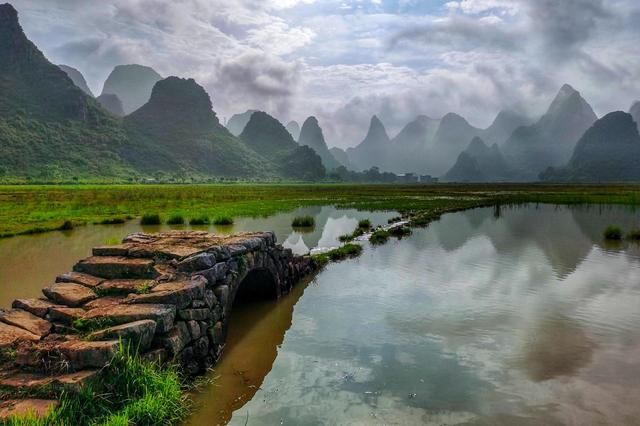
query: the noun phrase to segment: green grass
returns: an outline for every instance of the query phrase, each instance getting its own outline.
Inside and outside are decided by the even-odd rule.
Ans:
[[[109,225],[122,224],[126,223],[126,219],[121,217],[117,217],[113,218],[107,218],[102,220],[98,222],[96,222],[96,224],[103,225]]]
[[[333,205],[340,208],[352,208],[364,211],[392,211],[416,217],[424,212],[454,207],[467,208],[482,205],[529,203],[579,204],[615,204],[640,205],[640,186],[634,185],[581,186],[537,185],[359,185],[327,184],[308,185],[300,184],[217,184],[195,185],[4,185],[0,186],[0,237],[44,232],[57,230],[66,219],[77,225],[102,222],[106,217],[131,218],[154,212],[166,217],[179,211],[184,217],[259,217],[307,206]]]
[[[182,381],[176,367],[171,366],[163,367],[156,363],[143,360],[123,346],[107,367],[78,391],[62,391],[59,407],[54,410],[44,419],[36,419],[32,416],[10,419],[2,424],[19,426],[26,425],[49,425],[62,426],[71,424],[80,426],[87,425],[163,425],[178,424],[188,413],[188,402],[183,391]]]
[[[318,254],[313,256],[314,260],[319,264],[324,265],[330,262],[334,262],[343,260],[349,258],[358,257],[362,252],[362,246],[355,244],[345,244],[345,245],[327,252]]]
[[[234,222],[233,218],[224,216],[220,216],[222,217],[216,217],[213,222],[214,225],[223,226],[229,226],[234,224]]]
[[[145,214],[141,217],[140,224],[143,225],[160,225],[162,222],[160,215],[156,213],[147,213],[149,214]]]
[[[315,221],[314,217],[310,216],[301,216],[299,217],[295,217],[292,222],[292,227],[297,228],[310,228],[315,226]]]
[[[375,231],[374,231],[371,236],[369,240],[372,244],[377,245],[383,244],[387,242],[391,235],[392,234],[388,231],[383,229],[379,229]]]
[[[623,236],[623,232],[621,228],[619,226],[611,225],[605,229],[604,234],[604,238],[608,240],[622,240]]]
[[[389,230],[389,234],[392,236],[400,239],[406,236],[412,235],[412,231],[410,227],[406,226],[397,226],[395,227],[394,227]]]
[[[99,318],[91,319],[79,318],[73,321],[73,328],[82,333],[88,334],[94,331],[100,330],[111,327],[117,324],[109,318]]]
[[[170,216],[168,220],[167,219],[167,224],[172,225],[184,225],[185,223],[185,219],[182,215],[176,214],[171,216]]]
[[[371,228],[372,225],[370,220],[368,219],[363,219],[358,222],[358,228],[361,229],[367,230]]]
[[[190,225],[207,225],[211,222],[210,221],[209,217],[205,216],[199,216],[197,217],[191,218],[189,222]]]

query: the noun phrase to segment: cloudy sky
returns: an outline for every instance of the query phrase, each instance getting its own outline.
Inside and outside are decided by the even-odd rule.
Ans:
[[[640,99],[640,2],[634,0],[176,0],[10,0],[20,13],[21,22],[28,36],[40,47],[52,62],[71,65],[82,71],[94,93],[100,93],[106,76],[116,64],[137,63],[151,66],[165,76],[193,77],[208,90],[221,121],[248,108],[263,109],[285,122],[292,119],[302,122],[307,115],[317,115],[331,146],[355,146],[364,136],[371,114],[378,114],[392,134],[419,113],[438,118],[450,111],[461,113],[475,126],[487,126],[500,109],[512,109],[540,115],[565,81],[580,91],[600,115],[613,110],[627,110],[634,99]]]

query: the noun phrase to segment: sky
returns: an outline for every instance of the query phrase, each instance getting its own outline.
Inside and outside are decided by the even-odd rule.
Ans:
[[[101,93],[103,82],[115,65],[133,63],[151,66],[164,76],[192,77],[208,91],[220,121],[248,109],[262,109],[285,123],[293,119],[301,124],[308,115],[316,115],[330,146],[351,147],[363,140],[372,114],[378,115],[392,136],[420,113],[437,119],[452,111],[462,115],[473,125],[486,128],[500,110],[512,110],[536,117],[543,113],[564,82],[579,90],[600,116],[615,110],[628,110],[632,102],[640,98],[640,2],[636,0],[129,0],[9,0],[18,11],[23,29],[52,62],[73,66],[82,72],[95,94]]]

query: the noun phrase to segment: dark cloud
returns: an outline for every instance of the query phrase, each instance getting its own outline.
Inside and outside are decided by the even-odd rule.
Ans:
[[[405,41],[409,41],[463,50],[469,50],[480,46],[486,48],[512,50],[519,48],[518,39],[520,35],[490,20],[480,20],[458,15],[454,15],[447,19],[430,23],[424,26],[404,30],[391,39],[390,44],[392,48]]]
[[[300,69],[296,63],[287,63],[275,57],[264,54],[244,54],[232,60],[220,62],[215,72],[216,80],[209,84],[213,91],[214,109],[220,107],[223,111],[240,112],[249,109],[258,109],[266,111],[279,117],[287,117],[292,107],[293,98],[299,89]]]

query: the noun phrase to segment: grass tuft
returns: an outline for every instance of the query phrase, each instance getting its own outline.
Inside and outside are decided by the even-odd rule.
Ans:
[[[151,214],[144,214],[141,219],[140,224],[143,225],[160,225],[161,223],[161,218],[159,214],[155,213]]]
[[[211,222],[210,221],[209,217],[205,216],[198,216],[200,217],[195,217],[190,219],[189,224],[192,225],[207,225]]]
[[[126,223],[126,219],[121,217],[117,217],[113,218],[107,218],[100,221],[96,224],[103,225],[109,225],[122,224]]]
[[[407,226],[398,226],[389,230],[389,233],[393,236],[400,239],[406,236],[408,236],[412,234],[412,230]]]
[[[611,225],[605,229],[604,234],[604,238],[608,240],[621,240],[623,236],[623,232],[622,230],[619,226]]]
[[[299,217],[295,217],[292,222],[292,227],[297,228],[307,228],[314,227],[315,225],[315,221],[314,217],[310,216],[301,216]]]
[[[361,229],[367,230],[371,228],[372,226],[371,221],[368,219],[363,219],[358,222],[358,228]]]
[[[214,225],[225,226],[233,225],[234,223],[234,219],[230,217],[224,216],[220,216],[222,217],[216,217],[213,222]]]
[[[185,219],[182,215],[176,214],[174,215],[173,215],[167,220],[167,224],[172,225],[184,225],[185,223]]]
[[[372,244],[377,245],[383,244],[387,242],[390,236],[391,235],[389,231],[383,229],[379,229],[375,231],[374,231],[369,240]]]
[[[313,256],[314,260],[321,265],[325,265],[331,261],[335,262],[349,258],[353,258],[359,256],[362,252],[362,246],[355,244],[345,244],[344,246],[337,248],[327,252],[318,254]]]

